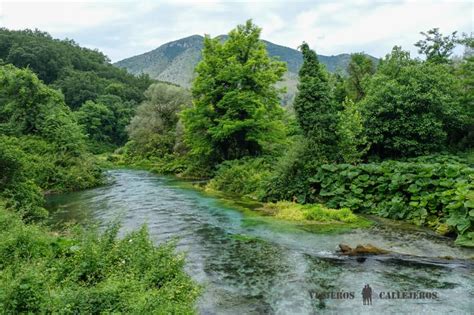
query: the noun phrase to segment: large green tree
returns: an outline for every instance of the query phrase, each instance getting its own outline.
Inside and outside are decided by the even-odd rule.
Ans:
[[[177,126],[179,118],[179,113],[182,109],[191,107],[191,95],[189,91],[177,86],[163,83],[157,83],[150,86],[145,93],[146,100],[137,108],[136,114],[127,128],[131,142],[129,144],[139,154],[146,157],[162,157],[167,154],[171,154],[176,144],[177,138]]]
[[[185,127],[185,139],[191,150],[191,155],[202,158],[207,165],[213,165],[223,160],[236,159],[245,156],[257,156],[280,140],[284,127],[280,119],[283,112],[279,104],[278,91],[274,84],[280,80],[286,69],[284,63],[271,59],[268,55],[264,44],[260,39],[261,30],[250,21],[243,25],[240,25],[229,33],[228,39],[224,42],[217,38],[213,39],[206,37],[204,41],[203,58],[196,68],[197,76],[193,84],[192,92],[194,101],[193,107],[184,111],[182,115]]]
[[[70,113],[70,109],[65,105],[62,95],[57,91],[48,87],[39,80],[36,75],[29,70],[16,68],[10,65],[0,67],[0,133],[17,136],[26,135],[35,135],[45,139],[54,143],[58,146],[58,150],[74,152],[72,151],[81,151],[83,143],[83,136],[78,126],[73,119]]]
[[[362,111],[365,118],[365,125],[368,138],[372,145],[372,152],[382,157],[416,156],[438,151],[446,147],[450,134],[462,128],[461,109],[459,103],[459,96],[460,92],[457,78],[453,75],[448,65],[429,62],[422,62],[410,59],[409,53],[402,51],[399,47],[395,47],[391,54],[387,56],[379,66],[379,71],[372,79],[368,88],[367,95],[361,103]]]
[[[303,56],[303,64],[299,72],[300,81],[298,85],[298,91],[294,103],[294,108],[298,122],[302,130],[314,152],[320,158],[324,160],[332,160],[336,158],[337,152],[337,137],[335,132],[337,124],[337,107],[333,99],[329,82],[328,74],[321,63],[320,63],[316,54],[305,42],[300,46]]]

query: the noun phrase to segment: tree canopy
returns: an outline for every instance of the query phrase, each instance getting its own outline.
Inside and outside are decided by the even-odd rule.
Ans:
[[[453,51],[457,44],[457,32],[453,32],[452,34],[445,36],[439,32],[439,28],[434,28],[424,32],[419,33],[425,37],[425,38],[415,43],[415,46],[419,48],[419,53],[426,56],[427,61],[438,63],[448,63]]]
[[[329,83],[329,77],[323,65],[321,65],[315,52],[309,48],[308,44],[304,43],[300,46],[303,56],[303,64],[299,72],[300,81],[298,85],[298,91],[294,103],[295,114],[303,132],[310,144],[309,145],[318,156],[324,160],[334,160],[336,156],[337,137],[335,132],[337,123],[337,109]]]
[[[462,123],[459,119],[461,113],[459,101],[459,86],[456,79],[446,65],[413,60],[409,58],[409,53],[402,51],[397,47],[379,64],[379,70],[374,76],[369,85],[366,97],[361,104],[365,118],[365,122],[368,138],[372,145],[372,152],[383,157],[417,156],[441,150],[446,148],[450,133],[461,127]]]
[[[150,86],[145,93],[145,100],[137,109],[136,114],[127,128],[129,136],[135,151],[146,157],[162,157],[167,154],[172,154],[178,140],[177,127],[179,118],[179,114],[182,110],[191,106],[191,93],[183,88],[165,83],[157,83]]]
[[[240,25],[229,33],[228,39],[222,43],[218,38],[212,39],[207,36],[204,42],[203,57],[196,69],[197,76],[193,84],[192,92],[193,96],[193,107],[184,111],[182,116],[185,128],[185,140],[191,150],[191,154],[206,159],[207,163],[211,165],[219,161],[259,155],[281,139],[283,127],[281,117],[283,112],[279,104],[278,91],[273,85],[280,80],[286,69],[284,63],[271,59],[268,55],[264,44],[260,39],[261,30],[250,21],[243,25]]]
[[[361,100],[365,96],[366,92],[366,86],[370,78],[375,72],[375,66],[373,62],[369,57],[362,53],[356,53],[351,55],[351,59],[348,65],[347,71],[349,75],[347,79],[347,87],[350,98],[357,102]]]
[[[126,142],[126,134],[125,127],[129,122],[137,104],[143,100],[143,93],[153,81],[146,75],[134,76],[112,65],[106,56],[98,51],[80,47],[74,41],[54,39],[47,33],[36,30],[12,31],[0,27],[0,60],[20,68],[28,68],[37,74],[38,78],[48,85],[62,92],[66,105],[75,111],[88,101],[98,102],[99,98],[107,95],[117,97],[113,103],[114,108],[110,107],[108,102],[101,102],[115,115],[107,121],[115,131],[115,135],[92,135],[95,141],[93,151],[100,151],[112,147],[122,145]],[[95,126],[85,126],[90,132]],[[83,120],[83,124],[87,124],[93,120]],[[95,128],[96,132],[102,130]],[[124,115],[124,111],[129,113]]]

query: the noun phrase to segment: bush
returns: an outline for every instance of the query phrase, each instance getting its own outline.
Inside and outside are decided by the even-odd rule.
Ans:
[[[318,170],[320,163],[312,154],[315,148],[310,148],[308,141],[304,139],[297,139],[294,143],[277,162],[265,190],[265,193],[262,199],[274,201],[283,200],[296,200],[300,203],[312,202],[309,199],[307,200],[308,179]]]
[[[286,189],[278,183],[271,183],[266,198],[267,200],[295,199],[302,203],[311,203],[324,202],[328,207],[339,208],[347,207],[357,212],[367,212],[390,218],[408,220],[420,225],[427,225],[439,231],[452,232],[458,235],[458,244],[474,246],[473,232],[474,228],[474,169],[452,158],[444,156],[435,158],[434,162],[430,163],[426,162],[427,158],[411,159],[404,162],[400,161],[385,161],[381,163],[362,164],[357,166],[346,164],[325,164],[318,167],[311,176],[307,176],[305,182],[290,190]]]
[[[215,175],[207,185],[207,189],[217,190],[240,195],[246,195],[258,199],[263,198],[265,186],[269,179],[271,174],[271,164],[268,159],[262,158],[244,158],[240,160],[225,161],[220,165]]]
[[[102,173],[93,156],[87,153],[83,152],[78,156],[73,155],[60,151],[56,145],[34,136],[9,137],[0,135],[0,152],[7,149],[14,150],[15,154],[10,156],[10,158],[21,164],[22,172],[24,179],[28,178],[43,190],[61,192],[88,188],[96,186],[102,182]],[[20,178],[15,178],[14,181],[20,181]]]
[[[14,209],[21,214],[24,219],[28,221],[34,219],[44,218],[47,214],[46,210],[42,207],[44,201],[41,190],[33,181],[29,179],[28,168],[28,155],[16,146],[16,138],[11,137],[7,137],[0,135],[0,168],[2,171],[0,178],[0,198],[6,198],[5,206],[9,208]]]
[[[69,237],[55,236],[43,228],[33,225],[25,225],[18,215],[5,210],[0,204],[0,292],[0,307],[4,313],[30,312],[35,313],[135,313],[189,314],[194,313],[194,303],[199,291],[198,287],[183,270],[184,260],[182,256],[175,255],[173,243],[155,247],[149,237],[146,227],[125,236],[123,239],[117,239],[118,226],[113,226],[102,234],[95,231],[78,230]]]

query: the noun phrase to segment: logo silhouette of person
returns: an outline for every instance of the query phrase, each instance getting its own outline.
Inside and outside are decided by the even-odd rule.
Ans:
[[[372,289],[368,284],[366,285],[367,291],[367,301],[369,305],[372,305]]]
[[[362,290],[363,304],[364,305],[372,305],[372,289],[367,283]]]
[[[361,294],[362,292],[363,304],[363,305],[367,305],[368,303],[368,298],[367,294],[368,292],[368,288],[366,284],[363,288]]]

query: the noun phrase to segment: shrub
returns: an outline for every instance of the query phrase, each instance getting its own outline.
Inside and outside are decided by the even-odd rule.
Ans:
[[[43,218],[48,214],[42,206],[44,200],[40,189],[33,181],[29,179],[28,172],[28,155],[16,146],[16,138],[11,137],[7,137],[0,135],[0,168],[3,172],[0,176],[0,198],[6,198],[5,206],[15,210],[20,213],[25,220]]]
[[[199,289],[184,271],[184,258],[174,253],[174,244],[167,244],[155,247],[149,237],[146,227],[127,235],[122,239],[117,238],[118,226],[113,226],[101,234],[96,231],[78,230],[67,237],[52,235],[45,229],[32,224],[26,226],[17,214],[7,211],[0,204],[0,292],[0,309],[6,313],[20,313],[24,312],[41,313],[135,313],[190,314],[195,312],[194,305]]]
[[[306,176],[306,181],[291,190],[282,189],[283,187],[272,182],[266,196],[266,200],[295,199],[302,203],[311,203],[324,202],[328,207],[339,208],[347,207],[357,212],[369,212],[385,217],[408,220],[420,225],[427,225],[440,231],[447,225],[448,230],[458,235],[458,244],[474,246],[474,242],[472,238],[474,227],[474,169],[449,157],[435,157],[433,162],[428,164],[426,157],[404,161],[385,161],[381,163],[361,164],[357,166],[346,164],[325,164],[318,167],[311,176]],[[436,161],[446,161],[441,163]]]
[[[316,149],[309,147],[309,142],[304,139],[296,139],[292,146],[288,148],[285,154],[277,161],[271,176],[266,187],[264,197],[261,199],[274,201],[283,200],[292,200],[296,199],[300,203],[310,202],[307,198],[308,179],[316,172],[320,164],[311,153]]]
[[[57,146],[40,138],[33,136],[9,137],[0,135],[0,143],[3,147],[0,150],[14,150],[15,154],[10,156],[10,158],[21,164],[23,177],[30,179],[39,187],[44,190],[54,191],[58,192],[83,189],[95,186],[102,182],[102,176],[101,171],[92,155],[83,152],[78,156],[68,154],[60,151]],[[14,181],[20,181],[20,178],[15,178]]]
[[[206,188],[241,195],[246,195],[259,200],[264,194],[264,189],[266,184],[270,177],[271,171],[271,166],[269,159],[261,158],[245,158],[240,160],[224,161],[219,167],[215,175],[208,184]]]

